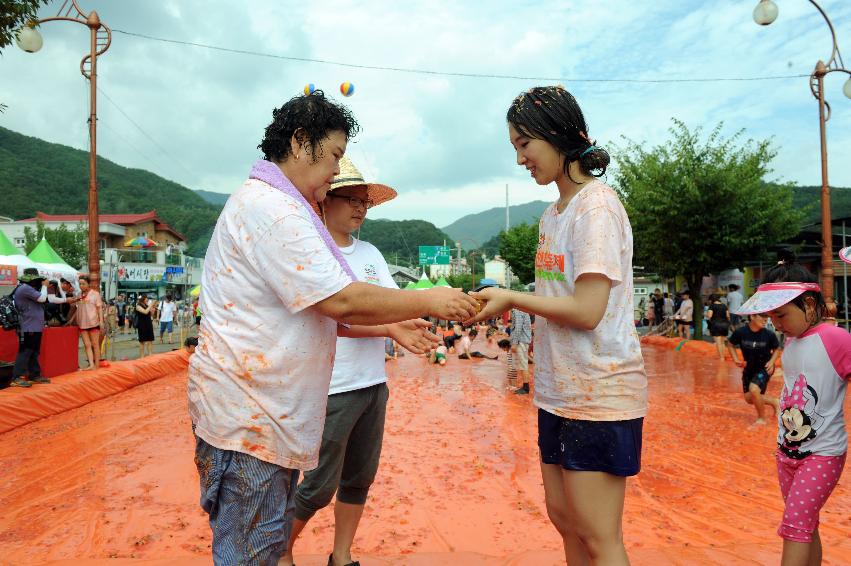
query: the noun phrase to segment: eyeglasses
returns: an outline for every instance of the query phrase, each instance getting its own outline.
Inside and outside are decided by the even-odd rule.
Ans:
[[[351,207],[355,208],[364,207],[366,210],[371,208],[376,204],[370,199],[361,199],[356,197],[343,195],[339,195],[332,193],[328,193],[327,196],[337,198],[349,200],[348,201]]]

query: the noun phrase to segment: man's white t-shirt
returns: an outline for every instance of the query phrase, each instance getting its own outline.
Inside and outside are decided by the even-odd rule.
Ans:
[[[176,303],[172,302],[165,302],[161,303],[160,308],[160,322],[169,322],[173,321],[175,310],[176,312]]]
[[[354,338],[338,337],[334,364],[329,394],[336,394],[365,388],[387,381],[384,351],[384,338]],[[398,288],[380,251],[371,244],[353,238],[354,244],[340,249],[342,253],[360,282],[370,283],[394,289]]]
[[[229,198],[219,218],[207,251],[199,306],[204,315],[199,332],[199,345],[190,360],[188,389],[190,414],[197,435],[216,448],[242,452],[286,468],[309,470],[317,466],[337,337],[337,322],[308,307],[339,292],[352,282],[319,234],[305,205],[261,181],[250,179]]]
[[[546,209],[540,220],[539,239],[535,262],[536,294],[548,297],[562,297],[575,294],[575,282],[583,274],[603,274],[613,283],[603,318],[594,330],[587,331],[560,324],[540,316],[536,317],[535,348],[535,406],[565,418],[598,421],[629,420],[645,416],[647,408],[647,378],[633,318],[632,232],[628,217],[615,192],[603,183],[595,180],[583,187],[559,215],[555,203]]]
[[[738,291],[732,291],[727,294],[727,300],[728,308],[731,314],[735,314],[741,307],[743,303],[743,297],[741,293],[737,290]]]

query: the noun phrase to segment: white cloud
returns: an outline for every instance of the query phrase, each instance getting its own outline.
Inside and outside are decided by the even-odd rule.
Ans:
[[[113,45],[100,61],[100,87],[159,144],[152,143],[103,97],[99,97],[99,153],[119,163],[144,168],[190,187],[231,193],[246,173],[273,110],[311,81],[350,106],[364,129],[348,150],[367,176],[399,188],[402,197],[376,211],[393,218],[424,218],[442,226],[463,215],[495,206],[491,192],[508,182],[531,201],[555,193],[533,186],[514,162],[505,127],[505,111],[514,96],[537,81],[419,75],[238,55],[114,34]],[[603,3],[553,1],[472,3],[339,1],[293,5],[271,2],[182,1],[134,3],[85,0],[85,9],[95,9],[113,29],[241,49],[362,64],[459,72],[567,78],[670,78],[768,75],[806,73],[831,51],[827,29],[817,12],[805,2],[782,1],[780,17],[772,26],[760,28],[750,19],[754,1],[723,0],[705,3],[619,0]],[[583,106],[592,136],[609,145],[624,136],[654,144],[666,143],[671,116],[710,131],[721,120],[728,135],[744,127],[749,138],[773,137],[780,150],[775,165],[777,177],[811,185],[820,183],[817,108],[805,77],[784,81],[644,84],[564,81]],[[87,47],[85,27],[50,22],[42,27],[46,47],[33,56],[9,46],[0,58],[0,100],[9,105],[0,125],[31,135],[83,149],[86,145],[87,91],[77,66]],[[842,79],[829,77],[825,92],[835,112],[827,127],[831,182],[851,187],[851,170],[845,162],[851,151],[851,103],[841,95]],[[851,43],[851,4],[841,0],[823,1],[843,44]],[[337,89],[346,79],[357,86],[354,97],[343,99]],[[41,13],[52,16],[57,7],[50,4]]]

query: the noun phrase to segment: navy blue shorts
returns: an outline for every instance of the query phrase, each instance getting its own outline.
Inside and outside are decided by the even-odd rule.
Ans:
[[[765,394],[770,377],[765,370],[759,370],[756,374],[752,375],[743,374],[742,380],[743,390],[744,393],[748,393],[750,383],[756,384],[760,389],[761,394]]]
[[[565,470],[578,471],[598,471],[624,477],[637,475],[640,469],[642,438],[643,418],[620,421],[593,421],[570,419],[554,415],[540,408],[538,414],[539,437],[538,441],[542,463],[561,465]]]

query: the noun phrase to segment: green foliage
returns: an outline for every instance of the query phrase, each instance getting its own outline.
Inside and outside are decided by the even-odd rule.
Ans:
[[[58,144],[53,144],[0,127],[0,194],[4,195],[0,208],[0,214],[20,219],[34,216],[37,211],[54,214],[86,214],[88,201],[88,153]],[[98,158],[99,209],[101,213],[140,213],[155,209],[161,218],[188,239],[188,254],[195,256],[203,256],[222,207],[207,202],[194,191],[146,171],[122,167],[104,158]]]
[[[703,142],[700,128],[691,132],[683,122],[674,119],[671,142],[648,150],[632,141],[619,151],[616,185],[630,218],[634,234],[635,262],[664,276],[683,275],[691,289],[699,289],[703,276],[741,265],[745,260],[763,257],[770,246],[794,236],[801,225],[803,214],[793,206],[792,186],[765,183],[762,179],[772,171],[768,166],[777,153],[768,141],[741,141],[743,130],[728,139],[722,139],[720,123]],[[700,295],[693,296],[695,313],[702,313]]]
[[[499,255],[508,262],[514,274],[521,282],[526,283],[534,281],[535,277],[534,269],[539,233],[539,227],[537,219],[530,224],[523,223],[513,227],[507,232],[503,231],[500,235]]]
[[[25,247],[25,253],[29,254],[45,236],[50,245],[65,262],[78,269],[85,267],[88,255],[88,232],[81,222],[73,228],[69,228],[63,223],[56,229],[46,228],[41,221],[37,221],[35,230],[28,226],[24,227]]]
[[[21,27],[29,22],[37,19],[37,13],[41,4],[47,5],[50,0],[12,0],[8,1],[0,2],[0,50],[13,43],[15,39],[15,32]]]
[[[418,265],[418,245],[441,245],[446,244],[452,247],[452,241],[449,236],[429,222],[421,220],[409,220],[397,221],[382,219],[371,220],[367,218],[362,226],[359,237],[364,240],[376,246],[382,253],[388,262],[410,267]]]
[[[452,275],[446,277],[447,282],[454,288],[460,288],[465,292],[469,291],[475,288],[472,274],[464,274],[460,275]],[[482,272],[478,272],[476,275],[477,280],[482,278]]]

